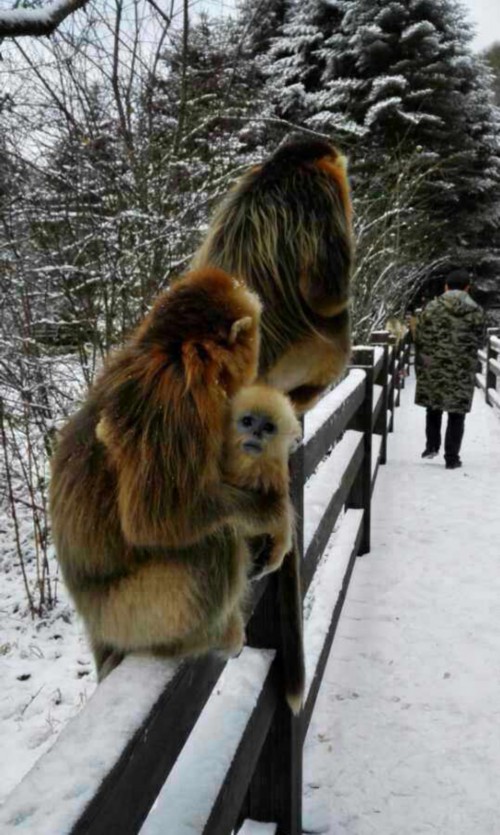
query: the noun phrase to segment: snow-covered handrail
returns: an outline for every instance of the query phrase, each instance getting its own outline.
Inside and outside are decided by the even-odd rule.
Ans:
[[[266,830],[301,835],[302,749],[357,556],[370,550],[371,497],[379,465],[385,463],[387,439],[409,362],[409,336],[396,345],[387,333],[375,335],[376,344],[354,349],[352,366],[342,382],[324,397],[305,419],[304,441],[292,459],[292,496],[297,514],[297,546],[302,566],[306,673],[304,710],[294,718],[283,695],[279,606],[291,577],[287,568],[256,584],[252,612],[247,628],[248,645],[239,657],[226,663],[214,655],[180,664],[144,657],[129,657],[106,678],[86,705],[6,801],[0,812],[1,835],[154,835],[231,835],[242,819],[271,821]],[[248,822],[239,835],[254,830]]]
[[[487,335],[487,339],[485,348],[478,351],[478,364],[479,368],[475,376],[476,385],[484,391],[486,402],[491,406],[500,409],[500,327],[488,328]]]

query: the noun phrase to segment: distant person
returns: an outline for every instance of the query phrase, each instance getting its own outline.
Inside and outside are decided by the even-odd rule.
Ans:
[[[426,424],[426,446],[421,458],[434,458],[441,448],[441,427],[443,411],[449,412],[444,446],[445,468],[452,469],[460,467],[462,463],[459,455],[464,431],[465,414],[471,410],[477,362],[477,352],[484,338],[484,312],[469,296],[470,279],[466,270],[458,270],[449,274],[445,286],[445,292],[427,305],[418,318],[415,340],[417,354],[416,363],[417,383],[415,403],[427,409]]]

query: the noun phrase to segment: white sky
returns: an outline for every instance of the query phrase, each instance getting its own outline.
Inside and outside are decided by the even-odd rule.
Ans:
[[[469,11],[469,19],[476,25],[477,33],[474,43],[474,47],[480,51],[495,42],[500,42],[500,4],[499,0],[462,0],[463,4]]]

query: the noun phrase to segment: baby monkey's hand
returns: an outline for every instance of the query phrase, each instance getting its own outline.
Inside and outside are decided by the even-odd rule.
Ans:
[[[276,526],[268,532],[271,539],[269,554],[264,564],[259,565],[259,570],[255,576],[255,579],[259,579],[269,573],[276,571],[280,568],[287,553],[291,552],[293,545],[293,539],[294,517],[292,505],[288,499],[285,506],[284,512]]]

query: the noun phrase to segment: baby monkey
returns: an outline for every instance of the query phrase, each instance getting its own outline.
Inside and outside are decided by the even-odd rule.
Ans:
[[[265,385],[256,384],[241,389],[232,400],[231,419],[223,464],[225,480],[236,486],[261,492],[275,492],[284,497],[289,494],[289,480],[288,463],[289,455],[301,437],[301,427],[289,399],[274,388]],[[261,575],[276,570],[280,567],[284,557],[292,548],[293,528],[293,508],[287,500],[288,525],[284,526],[281,518],[279,526],[269,527],[268,532],[272,539],[271,552]]]

